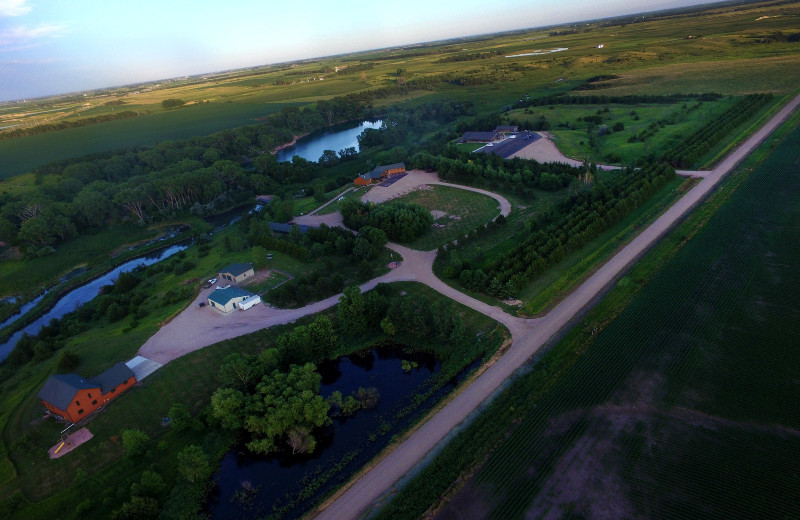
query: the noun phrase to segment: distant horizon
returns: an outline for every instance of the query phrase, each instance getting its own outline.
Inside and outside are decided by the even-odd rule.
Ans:
[[[478,0],[461,0],[457,13],[446,6],[425,4],[420,0],[407,0],[401,11],[391,6],[376,6],[363,0],[346,0],[335,5],[281,6],[281,12],[242,4],[241,0],[230,0],[223,14],[182,0],[162,6],[152,0],[143,0],[135,13],[93,0],[80,0],[67,5],[41,3],[37,0],[0,0],[0,103],[12,103],[166,81],[182,78],[264,67],[409,46],[426,45],[458,39],[467,39],[493,34],[509,33],[722,2],[718,0],[673,0],[654,6],[645,0],[595,0],[593,13],[587,18],[585,1],[565,0],[556,9],[542,0],[536,0],[522,8],[510,0],[497,0],[490,11]],[[297,21],[292,24],[281,24],[274,15]],[[109,24],[109,19],[127,19],[126,25]],[[443,25],[438,20],[448,18],[454,23]],[[75,20],[74,11],[82,11],[81,20]]]

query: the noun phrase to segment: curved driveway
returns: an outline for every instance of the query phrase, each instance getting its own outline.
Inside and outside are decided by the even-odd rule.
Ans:
[[[487,398],[518,368],[534,354],[545,342],[562,328],[641,254],[706,197],[722,178],[745,158],[795,110],[800,102],[799,94],[754,134],[704,177],[698,184],[544,317],[537,320],[527,320],[514,333],[512,346],[498,361],[391,452],[329,503],[323,504],[324,509],[314,518],[336,520],[356,518],[368,512],[380,498],[390,492],[396,483]],[[474,307],[460,298],[455,298],[470,306]]]

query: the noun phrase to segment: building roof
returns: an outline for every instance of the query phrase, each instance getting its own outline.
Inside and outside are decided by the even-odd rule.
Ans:
[[[270,229],[274,232],[284,233],[288,234],[291,230],[294,225],[298,226],[301,233],[306,233],[312,226],[296,224],[289,223],[289,224],[284,223],[280,223],[270,222],[269,225]]]
[[[91,382],[100,387],[102,394],[108,393],[111,389],[115,388],[135,375],[133,371],[124,362],[120,362],[110,368],[99,375],[89,380]]]
[[[490,147],[488,145],[475,151],[477,153],[485,153],[497,155],[505,159],[512,157],[516,153],[524,148],[542,138],[538,133],[532,132],[521,132],[513,135],[509,138],[499,143],[496,143]]]
[[[228,273],[236,277],[240,275],[245,273],[253,268],[252,264],[248,263],[236,263],[230,265],[223,269],[218,272],[223,273]]]
[[[499,138],[498,132],[494,131],[488,132],[465,132],[462,136],[460,140],[463,141],[491,141],[495,140]]]
[[[232,300],[236,298],[252,296],[252,293],[243,290],[236,287],[228,287],[230,288],[214,290],[208,295],[208,300],[224,307]]]
[[[360,177],[366,180],[371,180],[380,178],[384,175],[386,171],[390,170],[399,169],[405,169],[405,163],[394,163],[394,164],[378,166],[371,171],[360,175]]]
[[[62,410],[66,411],[69,405],[79,390],[99,388],[102,395],[136,375],[124,362],[120,362],[97,376],[93,378],[85,379],[75,374],[56,374],[50,377],[40,391],[38,397]]]
[[[55,374],[50,377],[40,391],[38,397],[42,400],[53,405],[61,410],[66,411],[73,398],[79,390],[98,388],[99,385],[88,381],[81,377],[75,374]]]

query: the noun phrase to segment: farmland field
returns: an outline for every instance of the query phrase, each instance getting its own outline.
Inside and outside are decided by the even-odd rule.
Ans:
[[[12,139],[0,140],[0,164],[4,165],[0,173],[0,178],[7,178],[27,172],[36,167],[55,161],[72,157],[142,145],[152,145],[163,140],[185,139],[195,136],[210,134],[228,128],[257,123],[259,118],[278,111],[285,106],[296,106],[296,103],[263,103],[259,104],[209,103],[169,111],[143,115],[129,119],[108,122]]]
[[[661,270],[613,323],[600,333],[583,356],[522,419],[480,470],[437,516],[445,519],[468,506],[488,518],[638,517],[659,518],[790,518],[799,515],[800,477],[795,468],[800,451],[800,416],[796,407],[800,394],[796,375],[800,369],[799,295],[794,289],[800,282],[797,266],[800,202],[795,195],[800,187],[800,128],[796,130],[755,170],[705,226]]]

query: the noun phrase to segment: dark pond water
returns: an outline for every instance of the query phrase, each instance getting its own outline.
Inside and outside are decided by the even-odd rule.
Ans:
[[[185,249],[192,243],[190,239],[177,244],[156,250],[144,256],[124,263],[103,275],[71,291],[58,300],[54,306],[45,314],[14,334],[4,343],[0,344],[0,362],[6,358],[24,333],[31,335],[37,334],[41,328],[52,320],[60,318],[64,315],[75,310],[98,295],[100,288],[113,283],[120,273],[130,271],[140,266],[148,266],[167,258]]]
[[[433,355],[422,353],[403,353],[403,347],[380,347],[323,364],[318,369],[322,377],[321,394],[325,398],[338,389],[345,397],[360,387],[376,387],[380,395],[380,405],[372,410],[360,411],[351,418],[333,418],[333,424],[321,432],[315,432],[317,447],[312,456],[293,456],[288,454],[268,457],[250,455],[243,446],[230,452],[223,458],[219,472],[214,477],[216,488],[207,506],[212,519],[244,518],[249,519],[268,516],[276,505],[281,507],[297,501],[283,513],[283,518],[298,518],[323,493],[341,483],[388,444],[394,434],[406,428],[434,403],[451,390],[456,381],[450,382],[434,393],[423,405],[401,419],[397,419],[398,412],[411,403],[414,396],[431,388],[432,378],[440,369],[440,364]],[[305,501],[296,498],[306,484],[319,475],[334,468],[339,463],[345,467],[319,489],[316,495]],[[403,359],[418,362],[418,367],[404,373],[400,364]],[[246,499],[241,499],[243,487],[252,488]]]
[[[359,123],[346,123],[339,125],[335,125],[331,128],[323,131],[313,133],[301,139],[294,145],[279,151],[276,156],[279,162],[291,161],[293,157],[297,155],[310,161],[317,162],[325,150],[331,150],[336,152],[353,146],[358,152],[359,146],[357,138],[366,128],[377,129],[381,128],[382,120],[376,121],[363,121]]]

